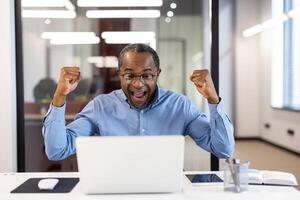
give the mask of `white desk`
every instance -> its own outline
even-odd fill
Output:
[[[300,200],[300,192],[296,189],[292,187],[276,186],[263,186],[251,185],[248,192],[239,193],[223,192],[223,184],[200,186],[191,186],[185,179],[183,192],[179,193],[161,194],[136,194],[114,195],[86,195],[80,192],[80,184],[79,182],[70,193],[53,194],[12,194],[9,192],[29,178],[40,177],[78,177],[79,173],[0,173],[0,200],[41,200],[45,199],[50,200],[50,199],[57,200],[87,200],[91,199],[112,200],[202,200],[206,199],[221,200],[233,200],[237,199],[248,200],[246,199],[257,200],[261,199],[264,200],[268,199],[277,200]],[[217,174],[222,178],[222,173],[220,172]],[[202,173],[210,173],[208,172],[199,172]]]

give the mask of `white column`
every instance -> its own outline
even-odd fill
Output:
[[[14,0],[1,0],[0,3],[0,59],[0,129],[0,172],[9,172],[17,170],[16,135],[16,79],[15,74],[16,70],[15,63],[15,28],[14,5]]]

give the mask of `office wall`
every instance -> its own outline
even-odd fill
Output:
[[[273,34],[272,30],[263,32],[260,36],[260,54],[262,55],[261,62],[261,68],[260,72],[262,77],[261,82],[261,88],[260,92],[262,97],[260,106],[261,114],[261,119],[259,129],[260,129],[261,137],[266,140],[300,153],[300,112],[291,111],[275,109],[270,106],[271,98],[271,79],[272,53],[270,49],[275,48],[273,42]],[[272,0],[264,0],[261,5],[263,9],[261,12],[261,16],[263,20],[270,18],[272,13],[271,6]],[[294,130],[294,136],[287,134],[288,129]],[[265,123],[270,124],[270,128],[265,128]]]
[[[15,63],[15,32],[14,25],[15,27],[14,16],[14,1],[8,0],[2,0],[0,3],[0,11],[1,15],[0,20],[0,34],[1,38],[0,53],[0,95],[0,120],[1,118],[0,127],[0,172],[16,171],[17,168],[16,163],[17,163],[16,158],[16,94]]]
[[[248,38],[243,38],[241,34],[244,29],[252,26],[271,18],[272,14],[272,0],[247,0],[242,1],[237,1],[236,32],[236,98],[237,134],[238,137],[260,137],[266,140],[300,153],[300,112],[296,112],[284,110],[275,109],[271,107],[271,82],[272,52],[273,44],[272,29]],[[288,129],[294,130],[295,134],[292,136],[287,134]],[[266,123],[270,124],[270,128],[265,128]]]
[[[242,31],[260,22],[260,8],[261,0],[245,0],[239,1],[236,1],[236,15],[235,20],[236,28],[235,63],[236,67],[235,72],[235,87],[236,95],[235,93],[236,117],[236,137],[256,137],[260,136],[259,128],[261,119],[259,106],[261,102],[260,90],[261,86],[261,72],[260,74],[261,67],[259,49],[259,35],[245,39],[242,35]]]

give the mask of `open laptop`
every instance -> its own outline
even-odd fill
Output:
[[[110,137],[106,136],[95,136],[91,137],[78,137],[76,140],[78,166],[80,174],[80,184],[83,192],[87,194],[112,193],[155,193],[176,192],[181,191],[183,175],[184,140],[184,136],[114,136]]]

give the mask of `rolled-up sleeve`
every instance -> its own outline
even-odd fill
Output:
[[[61,160],[66,158],[76,152],[75,141],[76,136],[86,136],[94,134],[97,132],[97,128],[94,122],[92,121],[94,113],[93,110],[93,100],[74,118],[76,119],[66,126],[65,123],[65,104],[61,107],[57,107],[50,105],[49,109],[44,119],[43,128],[42,133],[44,138],[45,150],[48,159],[53,160]]]
[[[232,122],[224,111],[224,106],[222,100],[217,104],[209,104],[210,116],[210,121],[204,113],[201,113],[192,103],[189,107],[189,115],[188,113],[189,122],[187,130],[188,135],[189,135],[193,138],[197,145],[210,152],[220,158],[224,158],[232,156],[234,149],[234,138],[233,131],[234,133]]]

